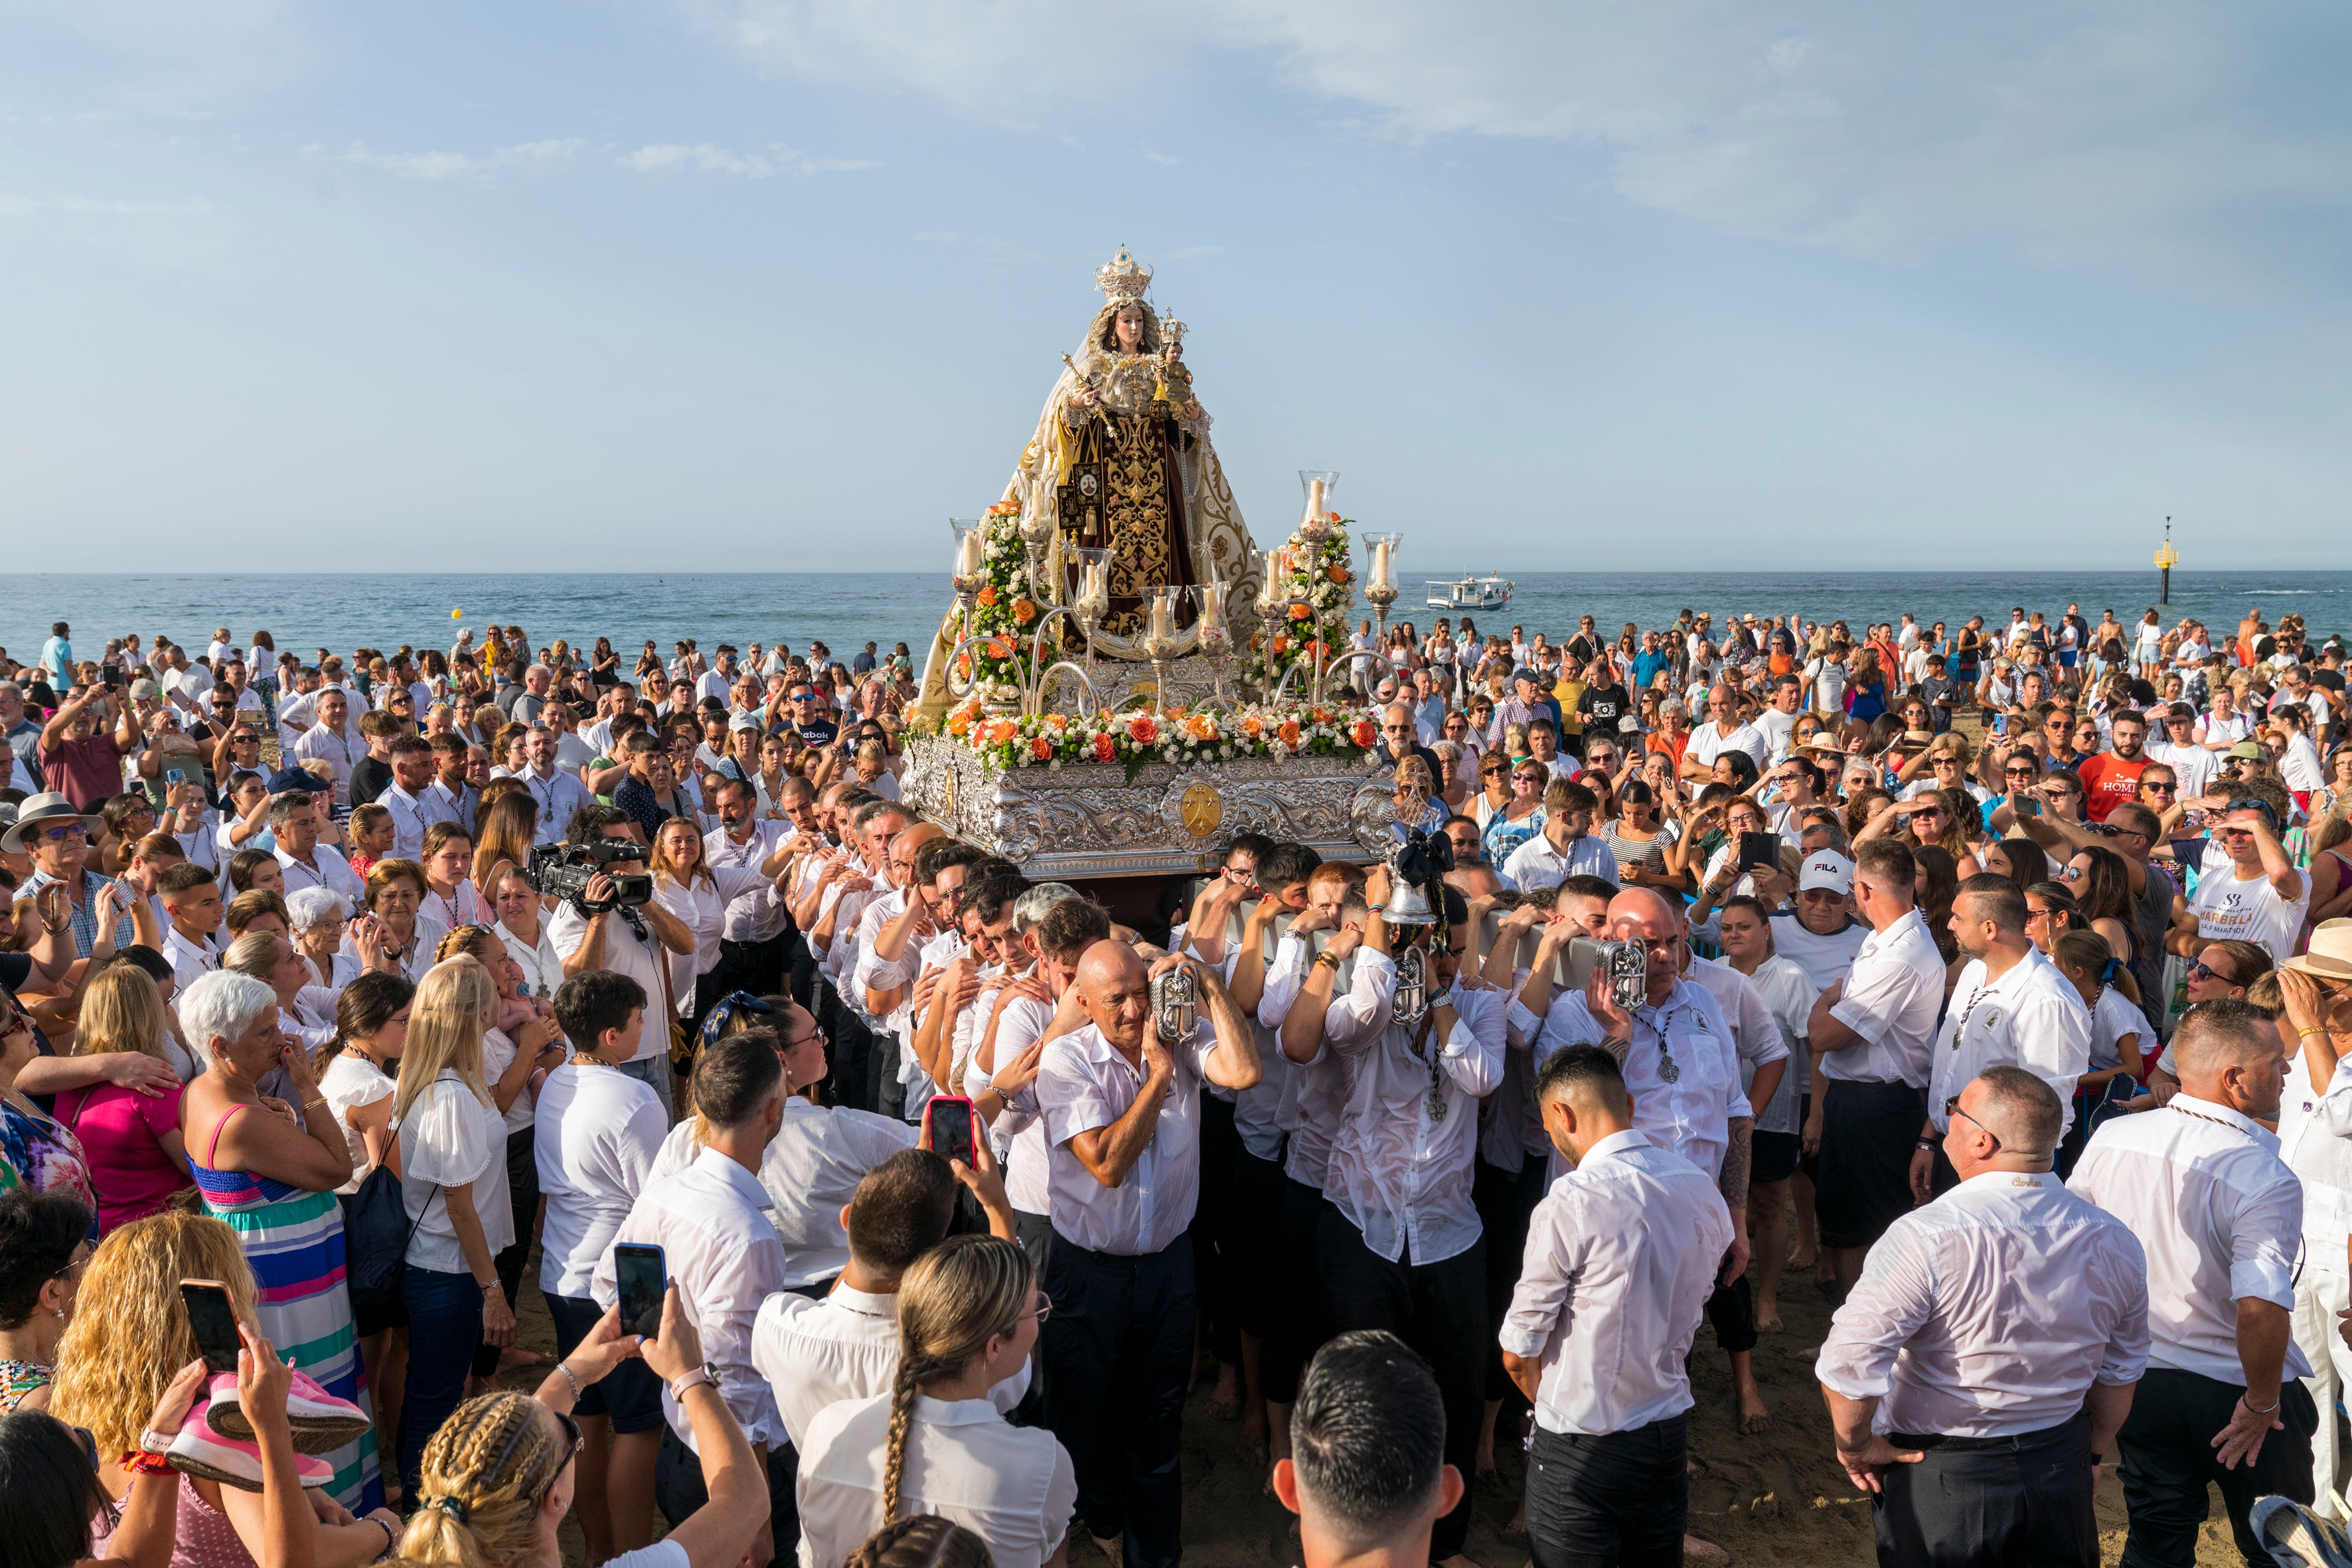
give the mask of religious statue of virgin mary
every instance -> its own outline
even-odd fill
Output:
[[[1235,606],[1255,591],[1251,542],[1210,439],[1211,420],[1192,393],[1190,369],[1182,363],[1182,323],[1162,318],[1145,296],[1153,277],[1123,248],[1095,275],[1106,300],[1048,396],[1036,430],[1004,492],[1032,520],[1053,519],[1057,546],[1111,550],[1110,607],[1096,641],[1103,657],[1138,657],[1129,647],[1149,593],[1160,587],[1222,582],[1232,585]],[[1075,592],[1076,563],[1057,547],[1054,570],[1065,603]]]

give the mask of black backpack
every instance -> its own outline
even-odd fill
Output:
[[[422,1216],[412,1222],[405,1215],[401,1179],[385,1164],[378,1164],[365,1177],[355,1194],[343,1200],[347,1288],[353,1309],[382,1309],[398,1301],[406,1248]]]

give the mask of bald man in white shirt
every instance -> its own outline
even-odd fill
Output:
[[[1990,1067],[1959,1089],[1941,1142],[1959,1184],[1890,1226],[1833,1322],[1816,1365],[1835,1428],[1838,1458],[1856,1484],[1872,1493],[1879,1562],[1889,1568],[1923,1563],[1997,1568],[2021,1563],[2093,1568],[2099,1563],[2095,1474],[2129,1410],[2149,1349],[2147,1265],[2139,1240],[2114,1215],[2064,1189],[2048,1167],[2062,1133],[2063,1100],[2035,1073],[2012,1064]]]

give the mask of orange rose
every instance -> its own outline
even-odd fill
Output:
[[[1098,733],[1093,739],[1093,753],[1097,761],[1103,763],[1113,762],[1117,756],[1114,738],[1106,733]]]
[[[1292,603],[1288,608],[1289,618],[1296,621],[1306,621],[1312,618],[1312,611],[1309,605],[1304,603]]]
[[[1034,761],[1044,762],[1050,761],[1054,753],[1054,748],[1050,740],[1041,736],[1033,738],[1030,743],[1030,753]]]
[[[1312,721],[1319,725],[1330,723],[1334,716],[1330,709],[1320,707],[1316,707],[1310,710],[1310,717]]]
[[[1282,656],[1287,651],[1290,645],[1288,638],[1281,636],[1276,636],[1271,640],[1270,650],[1271,655],[1277,658]]]
[[[1286,720],[1281,724],[1277,732],[1278,737],[1286,747],[1295,747],[1298,744],[1301,731],[1300,727],[1296,720]]]
[[[984,650],[988,658],[995,659],[1003,659],[1010,658],[1013,651],[1011,645],[1000,639],[992,637],[984,646]]]
[[[1194,740],[1205,742],[1213,739],[1215,734],[1215,725],[1213,720],[1203,715],[1195,715],[1185,721],[1186,731]]]
[[[1244,733],[1255,739],[1262,735],[1264,728],[1264,720],[1256,714],[1249,714],[1242,721],[1242,728]]]
[[[961,737],[970,733],[973,716],[969,709],[958,709],[948,715],[947,727],[950,734]]]
[[[1069,723],[1069,716],[1056,712],[1045,715],[1042,722],[1057,735],[1066,732]]]
[[[1350,580],[1351,574],[1344,564],[1335,563],[1327,568],[1327,574],[1328,581],[1335,584],[1345,584]]]
[[[1158,725],[1150,715],[1139,715],[1129,723],[1128,730],[1129,737],[1139,745],[1150,746],[1159,740]]]
[[[1350,727],[1349,734],[1354,745],[1368,750],[1374,744],[1378,731],[1369,718],[1357,720]]]
[[[960,678],[969,679],[971,673],[971,657],[967,653],[959,657],[956,664],[957,673]]]
[[[1011,609],[1016,622],[1025,625],[1034,620],[1038,612],[1035,603],[1024,596],[1015,599]]]
[[[990,722],[985,731],[985,739],[992,743],[1002,743],[1014,739],[1017,734],[1017,726],[1012,719],[1001,717]]]

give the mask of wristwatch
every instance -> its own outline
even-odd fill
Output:
[[[681,1400],[684,1394],[695,1387],[707,1384],[718,1389],[721,1382],[718,1370],[709,1363],[684,1374],[668,1385],[674,1400]]]

